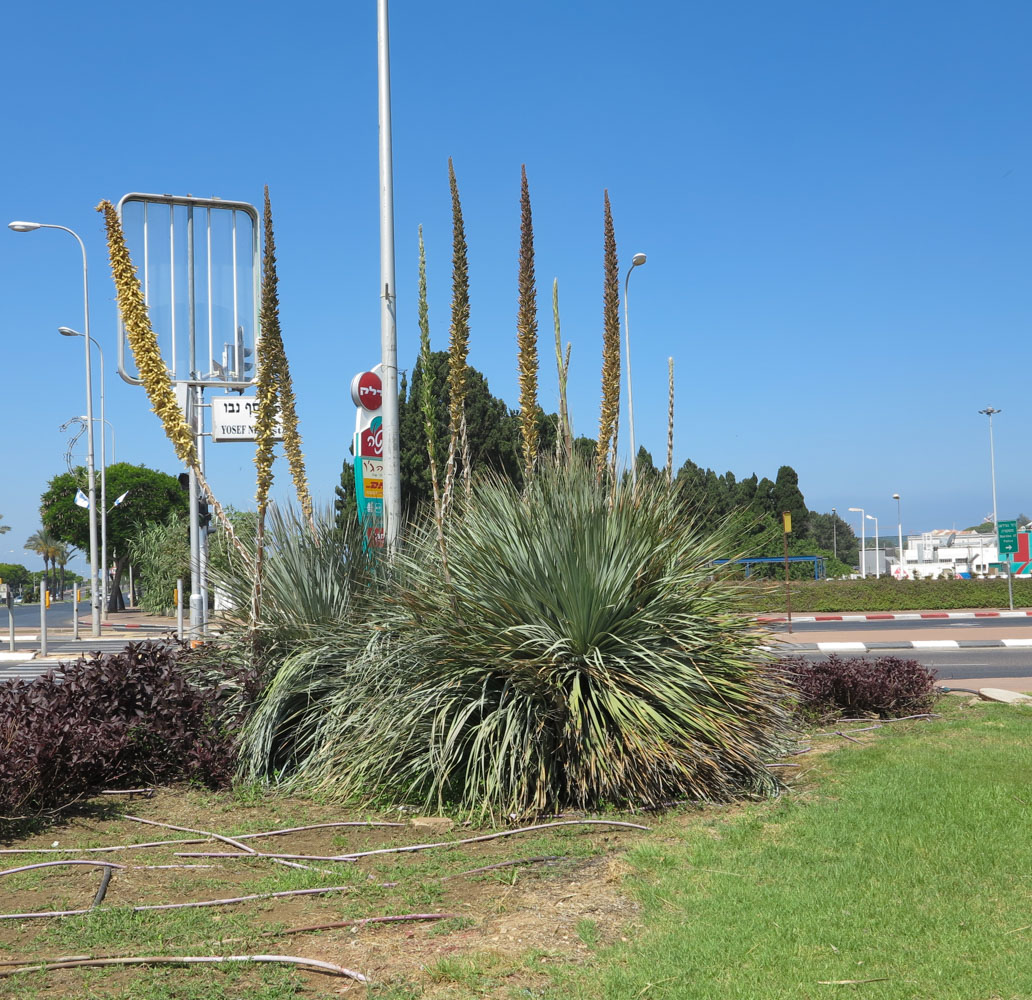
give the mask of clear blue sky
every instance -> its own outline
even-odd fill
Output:
[[[898,491],[907,532],[976,523],[991,509],[987,422],[977,409],[994,405],[1000,517],[1032,512],[1026,457],[1030,411],[1025,370],[1032,316],[1030,38],[1032,9],[1026,2],[696,3],[415,2],[394,0],[391,11],[400,365],[410,369],[416,356],[416,230],[425,226],[434,346],[446,347],[450,293],[450,212],[446,158],[454,157],[464,209],[471,274],[471,363],[485,373],[493,392],[516,405],[515,327],[520,164],[527,165],[534,211],[543,361],[541,405],[556,408],[549,287],[559,277],[564,339],[572,340],[571,402],[576,432],[595,435],[599,402],[603,188],[612,200],[622,273],[637,250],[650,257],[630,282],[637,436],[662,464],[666,439],[666,358],[675,356],[677,386],[675,460],[772,478],[781,464],[793,465],[812,509],[865,507],[894,533]],[[117,459],[179,471],[143,393],[115,377],[115,311],[98,201],[136,190],[214,196],[260,204],[263,183],[271,188],[278,246],[282,326],[295,380],[312,492],[329,502],[353,423],[349,378],[379,360],[375,1],[343,4],[195,3],[167,6],[57,3],[12,5],[5,21],[2,217],[60,224],[79,231],[89,250],[93,332],[106,350],[108,416],[117,430]],[[59,338],[55,328],[83,324],[79,247],[63,232],[0,232],[0,357],[4,403],[0,453],[0,512],[13,530],[0,538],[0,559],[36,564],[21,544],[38,526],[38,496],[64,465],[63,421],[85,411],[81,342]],[[223,501],[247,507],[254,493],[250,445],[210,445],[210,478]],[[287,497],[288,470],[280,462],[278,485]]]

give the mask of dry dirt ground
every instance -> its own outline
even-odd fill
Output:
[[[463,838],[489,832],[444,821],[423,825],[420,818],[403,813],[375,816],[303,800],[257,795],[249,798],[180,787],[129,800],[95,799],[74,815],[9,827],[1,840],[0,870],[53,859],[104,860],[128,866],[114,871],[103,902],[85,916],[0,919],[0,973],[15,962],[71,955],[93,956],[277,954],[319,959],[363,973],[374,986],[313,973],[238,966],[231,972],[158,966],[59,971],[0,978],[0,997],[282,997],[381,996],[385,997],[530,996],[549,983],[548,966],[589,961],[594,948],[637,931],[638,907],[622,880],[631,869],[622,856],[650,833],[625,826],[577,823],[475,843],[416,852],[378,854],[352,862],[303,861],[319,871],[291,869],[266,858],[182,858],[182,852],[241,854],[236,847],[214,840],[105,852],[56,853],[71,848],[104,847],[196,838],[189,833],[145,825],[124,815],[231,836],[311,824],[347,821],[391,821],[400,826],[336,826],[244,841],[258,851],[325,856]],[[0,913],[28,913],[89,907],[100,884],[102,869],[70,864],[0,877]],[[134,913],[129,908],[145,904],[190,902],[323,886],[344,886],[331,894],[265,898],[209,907]],[[377,916],[449,913],[444,919],[351,925],[290,933],[292,929]],[[233,985],[199,992],[198,975],[207,981],[228,974]],[[479,873],[469,870],[516,860],[543,858]],[[641,816],[612,816],[613,821],[648,824]],[[573,813],[550,821],[586,819]],[[51,853],[12,853],[29,849]]]

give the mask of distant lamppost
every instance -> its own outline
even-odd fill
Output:
[[[879,578],[879,540],[878,519],[875,515],[865,514],[865,518],[873,520],[875,523],[875,536],[876,540],[875,553],[875,577]]]
[[[625,314],[624,323],[628,402],[629,435],[631,454],[631,467],[632,487],[636,486],[636,450],[635,446],[631,368],[629,336],[628,299],[628,287],[630,275],[634,268],[644,264],[647,258],[645,253],[636,253],[632,259],[632,263],[626,274],[625,281],[624,310]]]
[[[837,513],[836,508],[832,507],[833,523],[833,555],[836,560],[837,558]]]
[[[106,465],[105,400],[104,388],[105,382],[104,352],[95,338],[88,336],[88,340],[96,347],[100,356],[100,409],[101,435],[101,501],[100,512],[101,534],[101,562],[102,570],[101,581],[102,621],[106,621],[108,614],[108,568],[106,481]],[[58,327],[59,334],[68,337],[84,336],[85,335],[68,327]]]
[[[898,527],[898,549],[900,568],[900,577],[901,581],[905,575],[905,569],[903,551],[903,547],[901,513],[901,497],[899,493],[894,493],[891,498],[897,501]]]
[[[1002,412],[1002,410],[990,407],[978,411],[980,414],[987,415],[989,419],[989,432],[991,463],[991,475],[993,506],[993,520],[994,530],[996,530],[998,525],[997,514],[997,504],[995,474],[994,444],[993,440],[992,419],[993,415]]]
[[[74,230],[60,225],[21,221],[14,221],[8,224],[14,232],[27,233],[43,228],[60,230],[69,233],[79,244],[82,256],[83,288],[84,301],[85,359],[88,425],[87,430],[88,452],[87,463],[89,512],[91,603],[92,637],[101,636],[101,615],[98,564],[98,525],[96,495],[96,480],[94,456],[94,440],[91,361],[89,338],[89,309],[87,259],[85,246],[81,238]]]
[[[997,509],[997,501],[995,475],[995,469],[994,446],[992,424],[992,416],[1003,411],[1001,410],[990,406],[977,412],[989,416],[989,428],[993,509],[993,524],[996,535],[997,553],[997,560],[1002,564],[1004,560],[1002,559],[1003,553],[1000,552],[1000,542]],[[1008,557],[1007,566],[1008,592],[1010,609],[1013,610],[1012,576],[1010,560]]]
[[[861,515],[860,524],[861,522],[861,544],[860,561],[861,577],[866,578],[866,552],[865,529],[865,512],[863,508],[848,507],[849,512],[859,512]]]

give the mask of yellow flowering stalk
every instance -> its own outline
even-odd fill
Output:
[[[529,489],[538,452],[537,397],[538,380],[537,319],[532,213],[525,164],[521,168],[521,235],[518,276],[518,307],[517,330],[519,383],[520,391],[520,422],[523,442],[524,486]]]
[[[557,436],[556,456],[558,464],[568,463],[573,455],[572,432],[569,415],[567,396],[567,385],[572,345],[568,341],[566,349],[565,360],[562,353],[558,293],[558,281],[556,277],[553,282],[552,302],[555,340],[555,348],[559,390],[559,426]]]
[[[604,276],[603,331],[602,399],[597,447],[596,476],[601,480],[611,450],[614,471],[617,445],[620,394],[619,275],[615,236],[608,192],[604,191]]]
[[[275,243],[269,194],[267,185],[264,192],[264,236],[265,244],[260,318],[261,336],[258,345],[258,411],[256,456],[258,500],[260,519],[267,505],[268,492],[273,479],[272,468],[276,415],[282,414],[284,433],[284,446],[299,503],[314,535],[315,530],[312,501],[308,487],[295,401],[286,353],[283,345],[279,317]]]
[[[448,164],[453,220],[453,291],[449,353],[450,436],[442,506],[446,512],[452,497],[455,477],[456,454],[460,443],[462,449],[463,473],[467,498],[470,491],[470,460],[464,404],[467,384],[467,361],[469,346],[469,317],[470,313],[467,250],[461,206],[453,164],[450,157]]]
[[[666,475],[668,486],[672,485],[672,477],[674,429],[674,357],[668,357],[669,377],[668,424],[667,460]]]
[[[231,541],[242,556],[248,558],[247,552],[235,534],[232,524],[208,484],[200,468],[192,430],[187,423],[179,406],[151,324],[135,267],[132,262],[117,212],[109,201],[103,200],[96,208],[105,218],[110,263],[116,288],[118,306],[136,366],[154,412],[162,421],[166,434],[180,459],[193,470],[197,481]]]

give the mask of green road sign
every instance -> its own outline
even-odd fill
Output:
[[[1009,553],[1015,553],[1018,551],[1017,520],[1010,520],[1008,521],[1001,521],[997,523],[998,546],[998,550],[1000,554]]]

